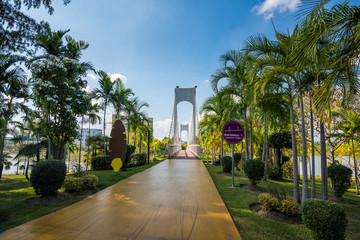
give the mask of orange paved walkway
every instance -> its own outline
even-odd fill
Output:
[[[77,203],[51,214],[42,217],[7,231],[0,235],[0,239],[24,239],[28,240],[37,239],[158,239],[203,239],[207,240],[214,239],[218,240],[227,239],[241,239],[235,226],[203,163],[199,160],[178,159],[164,161],[153,167],[126,179],[91,196]],[[178,154],[185,154],[183,151]]]

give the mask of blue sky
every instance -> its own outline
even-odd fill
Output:
[[[244,41],[254,34],[263,33],[272,39],[274,33],[272,23],[268,20],[271,16],[278,31],[292,30],[296,21],[296,9],[301,0],[159,0],[109,0],[103,1],[93,0],[79,1],[73,0],[69,5],[65,6],[59,1],[54,1],[55,12],[51,16],[44,9],[36,10],[30,10],[28,14],[39,20],[44,20],[49,22],[53,30],[59,30],[72,29],[68,34],[77,40],[85,40],[91,45],[84,53],[82,60],[92,62],[97,70],[103,70],[115,76],[121,76],[127,87],[131,88],[140,99],[150,104],[150,108],[145,109],[149,116],[154,118],[154,136],[161,139],[168,134],[174,99],[174,90],[175,86],[186,87],[192,87],[197,86],[197,106],[199,110],[204,100],[212,94],[208,80],[219,66],[219,57],[227,51],[241,48]],[[178,107],[180,124],[190,120],[192,106],[188,103],[180,103]],[[97,78],[89,74],[88,79],[90,90],[97,87]],[[109,124],[106,132],[110,130]]]

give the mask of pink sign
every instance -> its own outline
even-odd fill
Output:
[[[223,138],[230,144],[236,144],[242,141],[244,134],[244,130],[241,124],[235,121],[231,121],[229,122],[228,122],[224,125],[222,133],[223,133]]]

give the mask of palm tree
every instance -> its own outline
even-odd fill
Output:
[[[338,130],[342,131],[343,135],[349,140],[351,140],[353,157],[354,168],[355,176],[356,190],[356,194],[359,195],[359,186],[357,168],[356,158],[355,154],[354,141],[355,136],[359,134],[360,132],[360,115],[354,111],[346,109],[341,109],[343,110],[334,110],[335,116],[340,118],[340,123],[335,128]]]
[[[88,134],[88,138],[90,138],[91,130],[91,124],[96,124],[98,121],[100,124],[101,118],[101,117],[97,115],[101,107],[97,104],[92,104],[94,105],[91,105],[86,114],[87,118],[88,117],[87,121],[89,124]],[[88,156],[87,163],[89,163],[90,157],[90,145],[88,145]],[[88,166],[88,165],[89,164],[85,165]]]
[[[249,77],[247,70],[250,66],[249,64],[250,60],[249,56],[239,51],[231,50],[219,58],[223,66],[217,70],[215,74],[211,75],[211,83],[213,90],[216,94],[224,94],[236,99],[239,110],[241,115],[243,115],[244,128],[245,132],[245,145],[246,159],[253,158],[253,146],[252,123],[252,119],[247,117],[248,110],[251,113],[249,110],[249,102],[247,97]],[[219,89],[218,84],[222,79],[226,79],[227,85]],[[247,122],[248,120],[250,127],[250,152],[249,149],[249,142]],[[236,116],[230,119],[236,119],[240,120],[240,116]],[[221,144],[221,157],[223,154],[223,144]]]
[[[125,106],[128,104],[129,104],[129,97],[134,95],[134,94],[131,89],[125,87],[124,83],[122,82],[120,78],[117,78],[115,81],[115,90],[111,97],[111,100],[110,100],[115,109],[117,119],[120,119],[120,114],[124,107]]]
[[[149,107],[149,104],[143,101],[140,101],[137,97],[132,99],[130,104],[132,105],[132,114],[130,118],[130,121],[132,125],[132,127],[134,131],[134,146],[136,146],[136,136],[137,130],[138,128],[143,129],[144,123],[144,119],[148,118],[147,117],[146,112],[143,111],[142,108],[147,107]],[[140,143],[141,145],[141,140]]]
[[[97,72],[100,77],[99,80],[99,84],[100,88],[96,88],[94,91],[97,97],[102,99],[102,106],[104,111],[103,128],[104,152],[104,155],[106,155],[105,131],[106,127],[106,113],[107,107],[111,100],[111,98],[114,92],[114,86],[115,82],[112,82],[109,75],[105,72],[101,70]]]
[[[274,88],[280,89],[277,92],[283,92],[288,96],[290,113],[292,140],[292,153],[294,177],[294,182],[293,197],[300,202],[299,183],[298,163],[297,156],[297,148],[295,126],[295,115],[293,107],[295,95],[294,87],[298,84],[299,76],[297,71],[297,66],[292,63],[290,57],[296,41],[296,37],[298,30],[296,26],[292,34],[282,34],[276,31],[276,41],[271,41],[263,35],[252,36],[245,44],[244,49],[247,53],[252,55],[256,60],[258,65],[263,69],[261,73],[261,81],[257,82],[259,91],[264,91],[270,85],[274,85]],[[307,188],[307,186],[303,186],[303,188]]]
[[[359,45],[356,46],[356,37],[359,32],[358,27],[358,21],[353,21],[357,18],[355,13],[360,11],[358,7],[349,7],[347,3],[334,5],[330,10],[326,9],[327,0],[315,1],[306,1],[305,7],[301,10],[308,13],[301,23],[302,31],[299,40],[294,52],[296,53],[293,57],[297,64],[301,66],[308,66],[310,62],[316,78],[314,80],[314,86],[312,92],[312,98],[313,108],[320,121],[321,168],[322,174],[322,199],[326,200],[328,198],[327,187],[327,165],[325,135],[325,123],[330,121],[327,117],[331,110],[331,103],[333,100],[333,96],[338,86],[342,86],[341,89],[344,100],[359,91],[359,84],[354,70],[357,64],[352,54],[359,51]]]
[[[28,95],[28,87],[26,78],[25,73],[22,68],[15,66],[14,68],[15,63],[20,59],[18,57],[10,55],[0,55],[0,78],[2,85],[1,105],[4,106],[2,114],[4,117],[4,128],[2,134],[2,138],[0,154],[0,181],[1,179],[3,170],[4,162],[3,155],[5,143],[5,139],[7,132],[7,128],[9,123],[14,115],[18,113],[20,110],[25,108],[24,104],[17,101],[21,99],[25,99]]]
[[[226,119],[226,113],[227,107],[232,105],[226,104],[226,99],[228,100],[230,99],[228,95],[225,95],[217,93],[217,94],[205,100],[202,107],[201,112],[206,114],[207,115],[215,115],[212,118],[216,131],[215,130],[216,135],[214,135],[218,137],[220,143],[220,147],[219,151],[220,159],[222,156],[223,146],[223,142],[222,129],[224,125],[229,119]],[[234,112],[229,110],[228,113],[231,112],[235,113]]]
[[[90,62],[80,62],[82,51],[87,49],[89,45],[83,41],[77,41],[66,35],[66,43],[64,43],[64,37],[68,31],[47,32],[47,33],[38,37],[35,45],[43,50],[43,54],[32,58],[26,63],[31,67],[33,86],[33,93],[32,98],[36,107],[42,115],[39,122],[42,134],[48,141],[48,157],[52,157],[56,159],[63,159],[66,152],[66,144],[69,144],[77,135],[75,130],[77,127],[76,115],[82,115],[87,104],[86,99],[85,88],[87,83],[82,78],[88,70],[95,70]],[[67,112],[67,114],[62,113]]]

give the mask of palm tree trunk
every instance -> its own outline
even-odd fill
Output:
[[[30,179],[28,175],[29,163],[29,157],[27,157],[26,164],[25,176],[28,182],[29,180],[30,182]]]
[[[254,153],[253,138],[253,128],[252,119],[250,115],[250,159],[253,159]]]
[[[106,119],[106,106],[107,108],[106,104],[107,105],[105,102],[104,111],[104,116],[103,131],[103,136],[104,140],[103,138],[104,144],[104,156],[106,156],[106,146],[105,135],[106,121],[105,117]]]
[[[142,149],[142,133],[140,133],[140,137],[139,146],[139,153],[141,153]]]
[[[327,165],[326,150],[325,129],[323,121],[323,119],[321,119],[320,124],[320,136],[321,154],[321,165],[322,191],[322,198],[323,200],[327,200],[328,199],[328,195],[327,176]]]
[[[136,129],[134,129],[134,141],[135,151],[136,149]]]
[[[1,180],[4,166],[3,155],[3,154],[5,143],[6,134],[7,132],[8,119],[6,116],[5,121],[4,130],[2,138],[2,142],[0,156],[0,182]]]
[[[265,137],[264,141],[265,149],[265,156],[264,160],[265,166],[264,178],[266,181],[267,177],[268,160],[268,125],[267,114],[265,111],[264,115],[265,121],[265,134],[264,132]]]
[[[302,187],[302,197],[301,201],[304,202],[308,197],[308,183],[307,164],[307,148],[306,143],[305,126],[304,111],[303,98],[302,91],[300,91],[300,104],[301,112],[302,132],[302,174],[303,178]]]
[[[244,130],[245,146],[245,153],[246,157],[245,160],[248,160],[249,158],[249,145],[248,134],[247,130],[246,121],[247,116],[246,112],[247,110],[245,106],[244,117]]]
[[[355,179],[356,191],[356,195],[359,195],[359,185],[357,175],[357,168],[356,159],[354,146],[353,137],[351,138],[352,142],[352,147],[353,155],[354,167]]]
[[[84,116],[82,116],[81,127],[80,136],[80,140],[79,153],[79,157],[78,164],[79,170],[78,170],[80,173],[81,169],[81,156],[82,144],[83,132],[83,128]]]
[[[220,153],[222,159],[223,156],[223,137],[222,133],[220,137],[221,145],[221,150]]]
[[[312,99],[311,101],[312,96],[310,96],[310,116],[311,140],[311,148],[312,160],[311,164],[312,166],[311,173],[312,171],[311,177],[312,181],[311,192],[311,198],[315,198],[316,197],[315,180],[315,150],[314,131],[314,123],[313,118],[312,103]]]
[[[292,150],[293,170],[294,180],[293,189],[293,197],[299,202],[300,202],[299,183],[298,161],[297,156],[297,148],[295,132],[294,114],[293,109],[293,100],[291,94],[290,96],[290,116],[291,120],[292,140]]]
[[[88,152],[87,161],[87,167],[90,161],[90,143],[89,141],[87,152]],[[90,132],[91,124],[90,115],[89,117],[89,125],[88,136],[88,140],[91,136],[90,137],[91,130]]]

